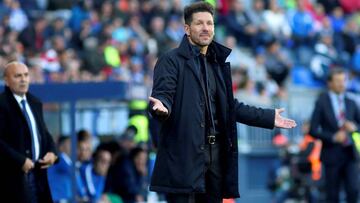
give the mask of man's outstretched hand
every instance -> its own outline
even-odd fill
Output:
[[[161,101],[153,97],[149,97],[149,99],[153,106],[152,105],[152,110],[154,111],[156,115],[163,116],[168,116],[169,113],[167,108],[163,105]]]
[[[275,127],[281,128],[285,128],[287,129],[296,127],[296,122],[293,120],[286,118],[285,118],[280,115],[280,114],[285,111],[284,110],[283,108],[279,109],[275,109]]]

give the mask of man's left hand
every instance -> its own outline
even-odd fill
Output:
[[[39,162],[41,165],[41,167],[42,169],[47,168],[54,164],[57,158],[55,154],[52,152],[48,152],[43,158],[39,160]]]
[[[356,124],[354,122],[350,121],[347,120],[347,122],[346,120],[343,126],[346,131],[351,133],[356,131],[358,130]]]
[[[282,107],[281,109],[275,109],[275,127],[288,129],[296,127],[296,122],[293,120],[286,118],[283,117],[279,114],[285,111]]]

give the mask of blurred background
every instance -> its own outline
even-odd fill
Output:
[[[1,76],[5,64],[15,59],[29,65],[32,84],[30,90],[45,103],[45,118],[50,131],[56,141],[62,160],[59,164],[49,169],[49,180],[54,200],[61,203],[72,202],[164,202],[163,194],[148,192],[149,178],[156,155],[156,143],[160,125],[146,114],[147,101],[152,85],[153,68],[159,56],[168,50],[177,46],[184,35],[182,10],[191,0],[1,0],[0,5],[0,72]],[[238,124],[241,199],[226,202],[279,202],[284,197],[287,202],[324,202],[323,188],[319,155],[321,143],[308,137],[308,124],[316,97],[326,87],[326,74],[334,67],[344,68],[347,75],[347,93],[360,105],[360,0],[208,0],[216,9],[216,40],[233,49],[228,61],[232,63],[233,89],[235,97],[245,103],[262,107],[282,107],[286,109],[285,115],[296,120],[298,126],[292,130],[264,130]],[[1,77],[0,86],[5,84]]]

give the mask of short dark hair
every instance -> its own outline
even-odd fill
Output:
[[[62,135],[61,134],[58,138],[57,143],[58,146],[60,146],[64,143],[66,142],[64,141],[70,140],[70,136]]]
[[[86,130],[84,129],[82,129],[78,131],[77,134],[77,141],[80,142],[86,141],[90,139],[91,137],[90,133]]]
[[[207,12],[214,16],[214,7],[210,4],[207,2],[199,1],[201,2],[196,2],[185,7],[184,10],[184,16],[185,24],[190,25],[192,21],[192,17],[194,13],[201,12]]]
[[[342,68],[338,67],[336,68],[332,68],[329,73],[327,79],[328,82],[331,82],[333,78],[334,75],[343,74],[345,74],[345,72]]]

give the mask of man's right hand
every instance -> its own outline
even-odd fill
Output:
[[[334,141],[337,143],[344,143],[347,138],[347,136],[346,131],[342,130],[339,130],[334,136]]]
[[[149,97],[149,99],[153,106],[152,109],[152,110],[156,112],[154,113],[160,116],[168,116],[169,113],[167,108],[163,105],[161,101],[153,97]]]
[[[344,125],[343,126],[346,131],[351,133],[356,131],[358,130],[356,124],[354,122],[350,121],[345,121]]]
[[[22,170],[26,173],[27,173],[34,168],[34,164],[33,161],[28,158],[26,158],[25,162],[22,167]]]

